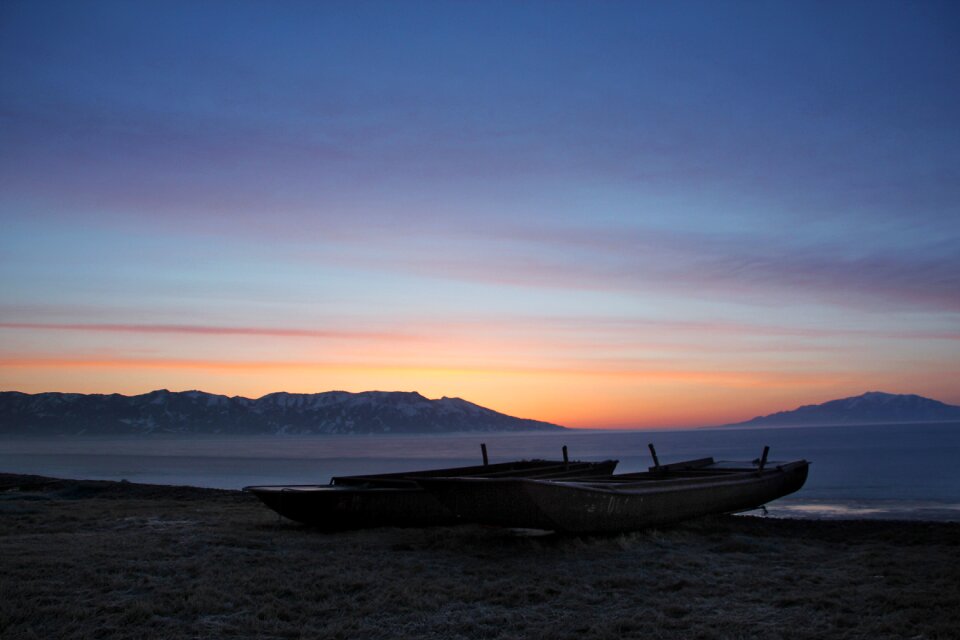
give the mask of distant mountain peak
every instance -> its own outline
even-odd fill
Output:
[[[512,417],[457,398],[428,399],[416,391],[388,391],[301,393],[273,392],[256,399],[212,394],[197,390],[178,392],[161,389],[135,396],[122,395],[0,392],[0,434],[36,435],[181,433],[186,434],[321,434],[438,433],[470,431],[523,431],[563,428],[550,423]]]
[[[939,401],[913,394],[894,394],[878,391],[869,391],[861,395],[838,399],[814,405],[805,405],[793,410],[779,412],[724,426],[796,426],[930,422],[960,421],[960,406],[949,405]]]

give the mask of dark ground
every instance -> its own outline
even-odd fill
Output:
[[[388,529],[323,534],[279,519],[253,497],[238,492],[93,481],[62,481],[0,474],[0,638],[553,638],[573,640],[627,638],[874,638],[957,639],[960,634],[960,523],[777,520],[751,517],[711,518],[668,529],[611,537],[533,536],[474,526],[412,530]]]

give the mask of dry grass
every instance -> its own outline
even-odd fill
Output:
[[[603,538],[532,536],[471,526],[415,530],[386,529],[326,534],[281,521],[250,496],[232,492],[113,483],[63,482],[0,492],[0,638],[548,638],[552,639],[663,638],[957,638],[960,627],[960,524],[788,521],[753,518],[716,518],[670,529]],[[0,475],[0,485],[22,483],[22,479]]]

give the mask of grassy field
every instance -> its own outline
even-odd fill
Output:
[[[538,536],[475,526],[412,530],[392,529],[322,533],[280,520],[253,497],[236,492],[88,481],[54,481],[0,475],[0,638],[547,638],[551,639],[678,638],[957,638],[960,627],[960,524],[781,520],[746,517],[712,518],[672,528],[612,537]]]

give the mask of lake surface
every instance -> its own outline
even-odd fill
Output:
[[[623,431],[570,431],[558,433],[492,434],[464,434],[433,436],[346,436],[209,438],[159,437],[140,438],[0,439],[0,471],[70,478],[98,479],[236,489],[247,485],[327,483],[331,476],[480,464],[480,443],[487,443],[491,463],[521,458],[561,458],[561,446],[568,445],[571,459],[592,460],[619,459],[618,472],[642,471],[652,464],[646,443],[654,442],[662,463],[711,455],[718,460],[750,460],[760,456],[763,445],[771,445],[770,460],[806,459],[812,462],[808,482],[801,491],[768,505],[770,515],[781,517],[848,518],[886,518],[960,521],[960,423],[822,427]]]

